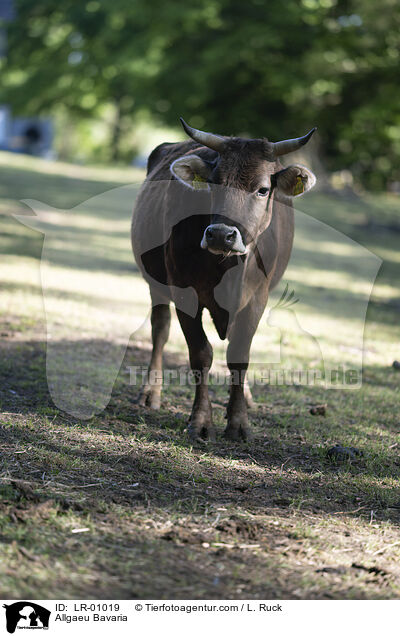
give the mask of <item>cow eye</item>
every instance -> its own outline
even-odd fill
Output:
[[[261,197],[267,196],[269,192],[269,188],[267,187],[262,187],[257,191],[257,195]]]

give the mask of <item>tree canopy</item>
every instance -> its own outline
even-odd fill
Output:
[[[8,24],[8,53],[2,62],[2,99],[23,114],[51,112],[61,107],[73,118],[96,118],[105,107],[113,107],[114,117],[110,141],[114,158],[118,157],[126,133],[139,112],[148,112],[157,122],[176,126],[180,114],[192,124],[222,134],[244,134],[267,137],[273,140],[303,134],[314,125],[319,127],[320,150],[329,169],[349,168],[366,187],[377,188],[400,178],[400,84],[399,80],[400,32],[400,10],[397,0],[381,0],[380,4],[365,0],[247,0],[190,0],[165,3],[160,0],[66,1],[60,4],[55,0],[17,0],[16,19]]]

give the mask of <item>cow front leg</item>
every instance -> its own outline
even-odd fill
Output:
[[[147,406],[154,409],[159,409],[161,402],[162,380],[162,356],[164,347],[168,339],[171,316],[169,304],[160,304],[153,307],[151,313],[152,336],[153,348],[146,381],[142,388],[139,400],[139,406]]]
[[[249,426],[247,409],[248,409],[246,396],[245,385],[246,381],[245,378],[248,364],[237,364],[228,362],[228,367],[231,373],[231,378],[230,395],[227,410],[227,415],[228,423],[224,433],[225,438],[230,440],[237,441],[241,440],[246,441],[251,441],[254,436]]]
[[[196,440],[215,440],[215,431],[212,419],[212,411],[208,391],[208,377],[210,368],[212,363],[213,353],[212,348],[203,329],[202,322],[202,311],[200,308],[194,319],[178,309],[177,314],[188,346],[190,363],[191,368],[196,385],[195,392],[195,397],[188,426],[188,433],[191,439]]]
[[[236,441],[240,440],[249,441],[253,438],[253,434],[249,426],[247,409],[253,405],[251,393],[246,380],[246,375],[249,360],[251,343],[261,317],[266,305],[269,291],[265,289],[257,294],[249,304],[238,314],[229,337],[229,343],[227,351],[227,362],[231,375],[230,395],[227,410],[228,423],[224,433],[227,439]]]

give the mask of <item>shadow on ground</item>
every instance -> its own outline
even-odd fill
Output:
[[[396,495],[389,492],[385,479],[400,473],[396,447],[377,454],[368,446],[368,421],[362,413],[359,422],[343,422],[340,405],[342,400],[354,399],[351,391],[327,391],[314,387],[258,387],[254,391],[258,407],[249,414],[257,438],[253,444],[232,444],[222,439],[228,387],[211,386],[214,415],[219,433],[217,443],[196,446],[193,451],[185,431],[194,389],[188,386],[171,385],[164,390],[163,408],[158,412],[138,407],[135,403],[140,387],[129,385],[128,366],[144,367],[149,357],[149,350],[129,345],[109,406],[105,412],[84,423],[57,410],[48,391],[45,364],[45,342],[23,341],[0,344],[1,362],[0,370],[2,419],[7,421],[7,414],[20,415],[32,422],[38,417],[45,417],[57,426],[58,434],[54,437],[44,426],[19,428],[5,426],[2,430],[2,439],[10,456],[17,447],[40,449],[29,458],[45,454],[49,462],[39,460],[37,470],[50,474],[59,454],[71,458],[81,458],[83,469],[78,482],[90,481],[94,465],[104,475],[117,461],[122,482],[125,469],[128,482],[140,478],[141,487],[130,496],[119,492],[112,481],[101,483],[102,495],[123,502],[151,501],[157,507],[190,501],[195,495],[203,507],[229,502],[253,511],[263,510],[274,501],[286,500],[284,507],[302,499],[305,509],[330,513],[344,512],[357,506],[358,497],[388,520],[399,520]],[[353,445],[355,437],[365,456],[351,463],[337,464],[327,458],[326,451],[336,441]],[[192,452],[197,456],[206,456],[209,463],[206,478],[203,464],[200,471],[202,479],[195,484]],[[314,417],[309,412],[310,406],[323,398],[328,404],[328,417]],[[179,370],[186,362],[184,357],[166,354],[166,367]],[[375,435],[395,432],[396,424],[382,418],[381,427],[375,423]],[[83,439],[89,430],[94,435],[99,431],[99,445],[94,439],[89,448]],[[369,410],[369,397],[364,388],[357,392],[358,399],[364,399],[364,409]],[[396,371],[381,370],[393,379],[396,388]],[[98,341],[99,350],[110,346],[109,342]],[[104,434],[117,443],[104,445]],[[60,345],[63,351],[69,344],[63,341]],[[374,383],[380,370],[374,368]],[[87,343],[83,340],[79,345],[85,349]],[[347,487],[353,478],[353,488]]]

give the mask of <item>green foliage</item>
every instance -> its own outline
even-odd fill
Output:
[[[400,180],[400,86],[398,80],[400,29],[400,11],[396,0],[382,0],[379,4],[363,0],[286,0],[283,6],[279,0],[191,0],[173,3],[118,0],[111,2],[67,0],[61,4],[51,0],[17,0],[17,20],[8,26],[9,56],[3,67],[3,98],[22,113],[66,110],[70,118],[102,118],[107,120],[111,131],[108,145],[113,159],[128,156],[131,149],[126,136],[138,114],[148,112],[160,123],[176,126],[180,114],[194,125],[227,134],[265,135],[274,140],[304,133],[314,125],[318,126],[321,149],[331,170],[349,168],[367,187],[380,188],[389,181]]]
[[[163,21],[170,24],[170,40],[163,56],[156,90],[167,96],[168,102],[158,104],[154,92],[154,105],[165,111],[164,117],[172,124],[179,109],[193,124],[228,134],[241,132],[256,136],[265,135],[274,140],[287,136],[303,134],[314,125],[318,126],[322,150],[331,169],[351,168],[367,186],[380,187],[388,180],[400,179],[400,117],[398,107],[400,92],[398,77],[400,30],[400,12],[394,0],[385,0],[378,4],[362,0],[343,1],[329,0],[287,0],[284,11],[279,0],[241,2],[237,0],[212,0],[202,4],[202,9],[183,11],[181,16],[171,16],[169,7],[164,9]]]

